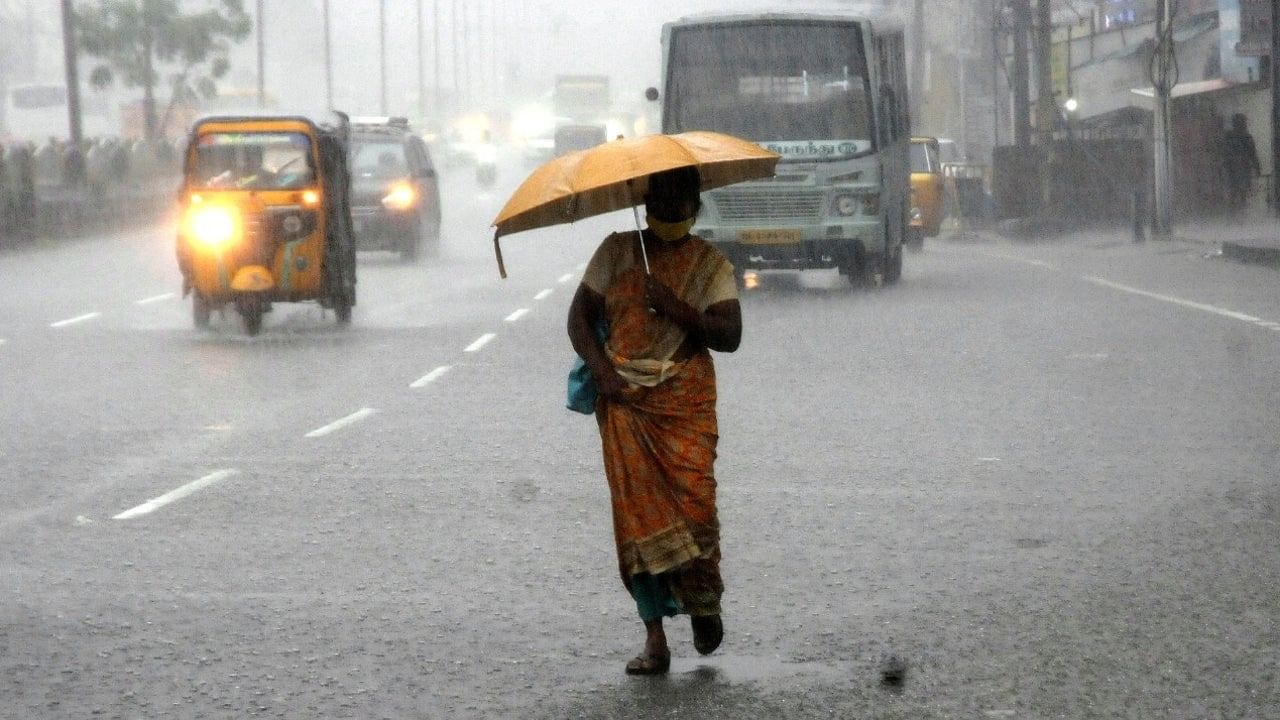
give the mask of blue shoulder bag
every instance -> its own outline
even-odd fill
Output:
[[[575,357],[574,363],[568,374],[567,381],[567,397],[566,408],[572,411],[588,415],[594,414],[596,401],[598,396],[598,388],[594,375],[581,357]],[[603,321],[596,326],[597,336],[602,344],[607,340],[607,326]]]

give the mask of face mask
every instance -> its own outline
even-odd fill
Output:
[[[672,223],[659,220],[651,215],[646,215],[647,226],[657,237],[666,242],[676,242],[688,235],[695,222],[696,218],[692,217],[682,221]]]

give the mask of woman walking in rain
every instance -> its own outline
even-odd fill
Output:
[[[695,647],[703,655],[713,652],[722,640],[719,528],[713,467],[718,439],[715,372],[709,351],[734,352],[740,344],[742,325],[733,267],[719,251],[690,231],[700,207],[698,169],[689,167],[652,174],[644,200],[649,228],[642,233],[616,233],[605,239],[588,265],[569,310],[568,329],[571,342],[596,379],[599,390],[596,412],[611,498],[615,540],[622,581],[635,600],[646,631],[645,649],[625,666],[628,674],[667,673],[671,661],[662,619],[681,613],[690,615]],[[607,340],[601,341],[595,329],[602,321],[608,326]]]

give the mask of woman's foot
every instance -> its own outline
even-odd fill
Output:
[[[715,651],[721,643],[723,638],[723,626],[720,614],[715,615],[697,616],[691,616],[691,624],[695,649],[702,655],[708,655]]]
[[[670,654],[658,656],[651,656],[646,653],[630,660],[626,665],[625,670],[628,675],[654,675],[665,674],[669,671],[670,663]]]
[[[626,673],[632,675],[654,675],[667,673],[670,666],[670,655],[661,618],[645,622],[646,632],[646,639],[644,652],[626,664]]]

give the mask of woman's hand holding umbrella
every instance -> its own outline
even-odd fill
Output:
[[[673,290],[650,275],[646,275],[646,300],[650,308],[660,316],[672,320],[688,332],[695,332],[700,330],[702,316],[697,310],[677,296]]]

